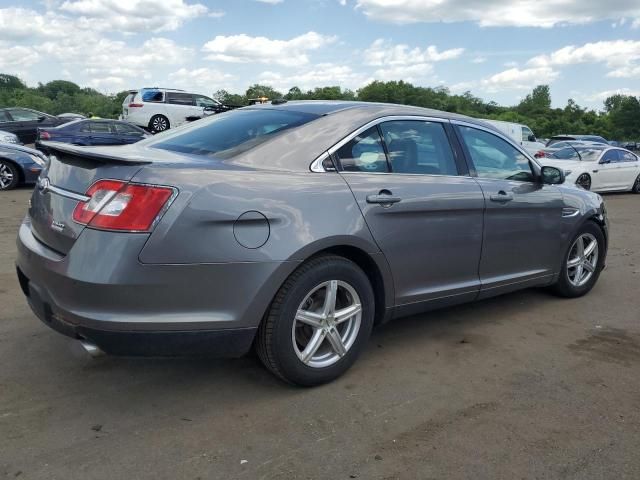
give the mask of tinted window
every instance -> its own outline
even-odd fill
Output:
[[[388,172],[388,167],[387,160],[380,136],[377,127],[373,127],[358,135],[339,149],[336,154],[341,166],[344,171],[358,172]]]
[[[243,152],[263,142],[288,129],[299,126],[318,118],[318,115],[290,111],[266,109],[262,110],[238,110],[227,113],[212,116],[186,128],[163,134],[158,143],[152,142],[151,147],[192,154],[214,156],[221,159],[228,158]]]
[[[29,110],[15,109],[11,109],[9,111],[14,121],[36,121],[43,115]]]
[[[524,126],[523,128],[522,126],[522,141],[529,141],[529,137],[534,135],[532,131],[529,127]]]
[[[610,163],[614,163],[618,162],[619,159],[618,150],[607,150],[602,157],[601,162],[605,163],[606,162]]]
[[[484,178],[521,181],[533,181],[534,178],[528,158],[513,146],[497,136],[482,130],[468,127],[460,127],[462,137],[474,164],[479,177]]]
[[[0,111],[0,122],[7,122],[11,121],[11,119],[9,115],[6,111]]]
[[[164,97],[163,92],[156,89],[143,89],[140,94],[142,101],[147,102],[164,102]]]
[[[552,158],[567,160],[579,160],[579,155],[577,150],[571,147],[569,147],[560,149],[552,154]]]
[[[392,121],[380,124],[383,137],[387,147],[392,172],[399,173],[446,175],[457,175],[458,173],[453,154],[446,133],[442,124],[435,122],[413,121]]]
[[[176,92],[167,92],[166,96],[167,100],[167,103],[181,105],[187,105],[189,106],[194,105],[194,98],[192,94]]]

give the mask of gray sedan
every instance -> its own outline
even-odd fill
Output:
[[[31,208],[19,230],[17,268],[21,287],[36,315],[52,328],[81,341],[90,352],[129,355],[211,354],[238,357],[254,346],[265,365],[280,378],[299,385],[315,385],[332,380],[346,371],[361,353],[374,325],[402,316],[489,297],[529,287],[547,287],[565,297],[579,297],[592,289],[604,265],[607,249],[607,217],[601,196],[564,183],[563,170],[538,165],[521,147],[485,123],[454,114],[408,106],[344,102],[291,102],[254,106],[223,113],[126,147],[77,147],[49,142],[52,154],[31,199]]]

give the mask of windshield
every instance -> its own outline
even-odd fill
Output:
[[[319,117],[318,115],[294,111],[271,109],[242,109],[212,116],[205,120],[200,121],[186,128],[178,130],[173,133],[163,134],[157,143],[150,144],[151,147],[184,153],[215,157],[221,159],[230,158],[258,145],[286,130],[305,124]]]

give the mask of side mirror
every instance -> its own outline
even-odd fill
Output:
[[[611,161],[607,159],[601,159],[599,162],[599,164],[609,164]]]
[[[537,142],[537,140],[535,136],[535,135],[532,134],[528,136],[528,141],[531,142]]]
[[[541,175],[542,183],[552,185],[556,185],[564,183],[565,179],[565,175],[564,171],[559,168],[554,167],[550,166],[543,166],[541,169]]]

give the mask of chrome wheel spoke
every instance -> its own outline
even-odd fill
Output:
[[[328,284],[326,288],[326,292],[324,304],[323,309],[323,316],[327,317],[333,314],[335,310],[336,298],[337,298],[338,282],[335,280],[331,280]]]
[[[592,277],[596,271],[598,263],[598,243],[596,238],[590,233],[584,233],[577,238],[571,247],[566,264],[567,274],[570,283],[576,287],[581,287],[586,284]]]
[[[362,308],[360,304],[354,304],[350,306],[336,311],[335,310],[334,316],[336,325],[342,323],[348,320],[362,311]]]
[[[318,329],[323,327],[324,317],[323,315],[303,310],[298,310],[295,318],[299,321],[314,328]]]
[[[333,328],[329,330],[327,335],[327,339],[331,345],[333,350],[341,357],[346,354],[347,350],[344,344],[341,336],[337,329]]]
[[[583,264],[583,268],[588,271],[588,272],[593,273],[595,270],[594,266],[588,261],[585,261]]]
[[[567,263],[567,267],[570,268],[574,268],[578,266],[582,261],[583,260],[579,257],[574,257],[576,258],[570,259]]]
[[[301,358],[304,363],[308,363],[312,358],[313,356],[318,350],[322,344],[326,336],[326,330],[319,329],[315,330],[309,342],[302,353],[302,358]]]
[[[585,248],[583,253],[584,257],[588,257],[594,252],[597,247],[597,242],[595,241],[593,241]]]

